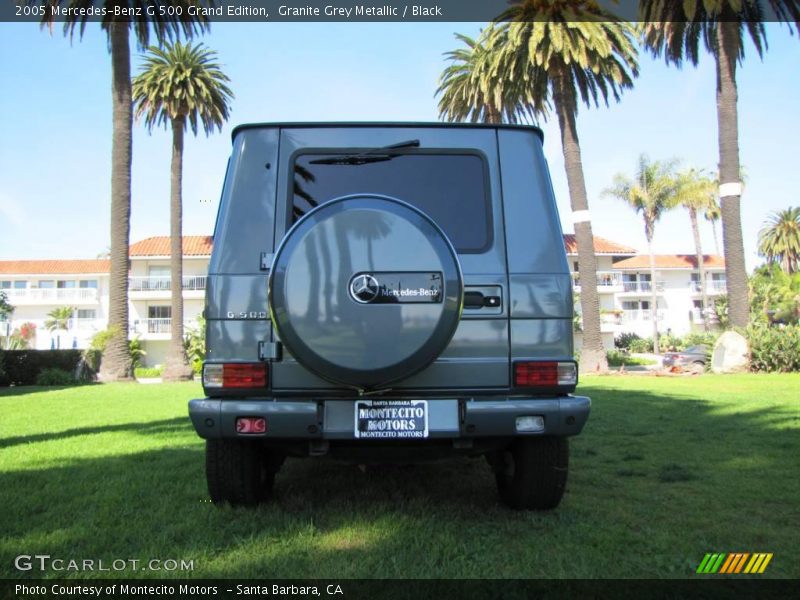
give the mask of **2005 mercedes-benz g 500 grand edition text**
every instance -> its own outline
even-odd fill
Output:
[[[443,457],[449,454],[485,455],[495,474],[502,501],[518,509],[552,509],[560,503],[568,474],[568,437],[580,433],[589,415],[590,399],[574,395],[578,372],[573,357],[573,308],[571,284],[559,220],[538,128],[511,126],[377,123],[373,124],[257,124],[236,127],[216,225],[207,289],[207,355],[203,371],[204,398],[189,402],[194,428],[206,441],[206,470],[211,500],[247,506],[269,498],[276,473],[286,456],[329,456],[364,464]]]

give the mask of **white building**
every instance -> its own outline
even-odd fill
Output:
[[[652,289],[654,285],[657,297],[657,317],[659,333],[670,333],[679,336],[695,331],[702,331],[704,327],[701,292],[696,255],[656,255],[655,282],[651,279],[649,254],[638,254],[635,249],[595,236],[595,248],[603,341],[606,348],[612,348],[614,337],[629,331],[643,337],[652,337],[653,330],[651,316]],[[726,293],[725,266],[724,259],[716,255],[704,255],[703,261],[706,272],[706,291],[709,307],[713,306],[715,298]],[[576,310],[580,312],[578,297],[581,288],[577,260],[577,247],[573,234],[565,235],[565,242],[576,295]],[[580,334],[576,334],[576,345],[580,345]]]
[[[9,301],[15,308],[10,321],[0,325],[0,335],[6,335],[26,323],[34,323],[37,333],[31,345],[37,349],[62,348],[86,348],[93,334],[108,327],[109,261],[104,259],[88,260],[60,260],[28,260],[0,261],[0,289],[6,292]],[[145,363],[149,365],[163,364],[171,332],[171,285],[168,237],[153,237],[131,244],[130,251],[129,291],[129,337],[139,337],[146,352]],[[183,241],[183,276],[184,326],[193,327],[204,306],[206,279],[212,244],[211,236],[184,236]],[[64,306],[74,307],[74,311],[66,330],[48,331],[45,325],[49,311]]]
[[[109,261],[104,259],[86,260],[0,260],[0,286],[15,309],[10,320],[0,323],[0,337],[6,336],[26,323],[34,323],[36,331],[32,346],[38,349],[61,348],[85,348],[94,334],[106,328],[108,320]],[[605,345],[611,349],[615,335],[631,331],[643,337],[652,336],[650,315],[651,285],[648,255],[638,254],[635,249],[595,236],[601,314],[601,326]],[[163,364],[171,330],[169,237],[149,237],[130,246],[129,305],[130,337],[139,337],[146,352],[145,363],[150,366]],[[658,298],[659,332],[680,335],[702,328],[700,288],[694,255],[657,255],[655,285]],[[184,326],[192,328],[203,309],[207,270],[212,246],[211,236],[184,236],[183,241],[183,272]],[[719,256],[706,256],[707,292],[710,299],[725,293],[724,261]],[[66,330],[48,331],[45,324],[49,311],[65,306],[75,309]],[[576,294],[580,294],[580,278],[577,267],[577,253],[574,235],[565,235],[565,243]]]

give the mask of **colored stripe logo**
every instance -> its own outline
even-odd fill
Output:
[[[704,557],[697,569],[696,573],[701,574],[762,574],[773,557],[773,553],[707,553]]]

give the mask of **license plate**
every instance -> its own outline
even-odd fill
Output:
[[[355,414],[354,437],[361,439],[416,439],[428,437],[428,408],[426,400],[356,400],[355,405]]]

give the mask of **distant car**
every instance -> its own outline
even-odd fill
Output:
[[[688,348],[680,352],[669,352],[664,355],[663,362],[663,367],[669,369],[684,369],[699,373],[704,371],[709,359],[710,350],[707,345],[699,344]]]

